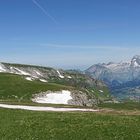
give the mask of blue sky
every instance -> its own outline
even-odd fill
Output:
[[[0,3],[0,61],[8,62],[21,63],[33,64],[56,67],[68,69],[71,68],[79,69],[84,69],[88,67],[93,64],[102,62],[128,60],[135,54],[140,54],[140,0],[1,0]]]

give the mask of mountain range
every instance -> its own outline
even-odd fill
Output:
[[[32,98],[39,98],[46,97],[49,93],[54,91],[58,93],[60,93],[60,91],[65,92],[67,92],[62,90],[68,90],[71,95],[72,99],[68,102],[71,105],[88,106],[92,106],[104,101],[108,100],[112,100],[109,93],[108,87],[101,81],[95,79],[81,72],[74,70],[65,70],[46,67],[28,65],[16,64],[4,63],[0,63],[0,101],[10,100],[19,101],[34,101],[36,100]]]
[[[120,99],[129,99],[133,100],[140,101],[140,55],[135,55],[130,61],[124,62],[115,63],[113,62],[98,64],[93,65],[86,70],[85,73],[96,79],[104,81],[109,87],[111,91],[112,94],[116,97]]]
[[[46,67],[27,65],[20,64],[0,63],[0,72],[1,74],[6,73],[22,76],[26,81],[35,82],[33,81],[38,81],[44,83],[54,83],[62,85],[69,86],[76,88],[77,98],[75,95],[74,97],[76,101],[79,97],[79,99],[78,103],[74,100],[74,104],[82,104],[84,99],[80,99],[81,98],[85,98],[80,95],[78,95],[79,91],[83,91],[84,95],[86,94],[86,103],[83,103],[87,105],[97,104],[97,102],[112,101],[112,99],[109,94],[108,88],[113,96],[119,100],[127,100],[140,101],[140,57],[139,55],[135,55],[130,61],[124,62],[123,61],[118,63],[112,62],[95,64],[93,65],[83,72],[75,70],[65,70]],[[92,100],[93,98],[92,103],[91,102],[91,98]],[[89,100],[87,100],[88,97]]]

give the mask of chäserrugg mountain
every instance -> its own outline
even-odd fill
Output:
[[[3,101],[30,102],[30,101],[38,103],[64,104],[83,106],[93,106],[98,104],[98,103],[106,101],[111,99],[108,88],[104,83],[80,72],[72,70],[66,70],[58,69],[47,67],[35,66],[18,64],[0,63],[0,100]]]

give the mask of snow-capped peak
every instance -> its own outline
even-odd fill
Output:
[[[114,69],[116,69],[114,70],[119,69],[123,67],[123,68],[126,67],[124,68],[133,67],[140,67],[140,55],[136,55],[130,60],[132,61],[122,61],[118,63],[110,62],[106,64],[103,64],[101,65],[107,68],[113,70]]]
[[[120,69],[122,67],[129,67],[131,64],[130,60],[129,62],[127,62],[122,61],[118,63],[110,62],[107,64],[103,64],[103,66],[109,69],[113,70]]]
[[[132,59],[131,62],[131,66],[134,67],[140,67],[140,56],[139,55],[135,55]]]

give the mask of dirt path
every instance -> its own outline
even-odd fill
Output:
[[[88,109],[74,108],[62,108],[48,107],[33,106],[29,106],[17,105],[12,105],[4,104],[0,104],[0,108],[16,109],[28,110],[35,111],[46,111],[61,112],[69,112],[73,111],[71,112],[75,111],[88,112],[97,112],[100,110]]]

